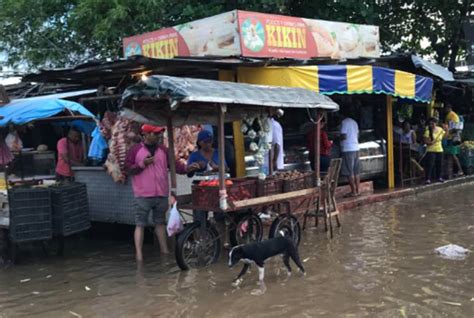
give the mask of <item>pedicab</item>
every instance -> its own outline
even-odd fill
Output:
[[[122,101],[122,115],[139,122],[167,126],[169,148],[174,149],[173,127],[185,125],[208,124],[216,125],[218,129],[219,172],[216,180],[201,182],[192,186],[192,194],[177,196],[178,208],[185,225],[183,230],[176,236],[175,253],[177,263],[182,270],[206,266],[218,260],[224,233],[219,233],[212,218],[202,224],[198,221],[189,221],[193,210],[221,212],[225,215],[230,244],[234,245],[263,240],[263,229],[261,214],[271,212],[273,219],[270,227],[269,238],[283,234],[289,236],[297,245],[301,238],[300,224],[297,216],[314,208],[319,194],[320,177],[319,168],[319,151],[315,153],[316,171],[311,174],[299,174],[294,179],[290,176],[261,178],[250,177],[240,178],[228,178],[225,172],[224,131],[224,123],[245,120],[252,118],[266,118],[279,108],[312,110],[318,119],[322,111],[337,111],[339,107],[328,97],[306,89],[257,85],[189,78],[181,78],[166,76],[150,76],[125,90]],[[170,185],[170,193],[176,196],[176,186],[175,151],[169,151]],[[315,119],[317,135],[319,136],[319,120]],[[315,138],[315,149],[319,149],[319,138]]]

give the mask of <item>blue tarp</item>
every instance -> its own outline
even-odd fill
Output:
[[[51,117],[60,113],[67,109],[77,114],[94,118],[96,117],[84,107],[76,102],[55,98],[52,94],[50,98],[44,97],[39,97],[20,99],[14,100],[0,108],[0,126],[6,126],[9,124],[21,125],[32,121]]]

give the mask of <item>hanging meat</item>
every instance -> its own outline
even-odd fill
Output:
[[[197,136],[200,130],[201,130],[200,126],[186,125],[188,126],[177,127],[173,129],[174,135],[174,140],[175,156],[177,160],[182,159],[187,161],[188,158],[191,152],[195,151],[196,147]],[[164,144],[168,147],[168,136],[165,132],[164,140]]]
[[[109,111],[104,112],[104,117],[101,122],[99,126],[100,131],[102,135],[103,135],[105,139],[110,140],[112,135],[112,131],[111,133],[112,128],[117,120],[118,116],[116,113]]]
[[[127,180],[127,176],[125,168],[125,161],[128,149],[134,144],[140,141],[140,124],[122,117],[117,117],[113,125],[110,130],[109,153],[106,162],[104,166],[115,182],[123,183]],[[202,127],[198,126],[183,126],[174,128],[174,138],[175,154],[176,160],[187,161],[191,152],[195,151],[196,147],[197,136]],[[164,144],[168,147],[168,136],[165,132],[164,139]],[[106,127],[109,123],[102,123],[100,127],[104,126],[104,131],[108,131]],[[107,116],[109,122],[114,119],[113,116]],[[107,118],[104,115],[104,120]]]
[[[125,162],[128,149],[135,143],[139,141],[139,133],[140,125],[122,117],[118,117],[111,129],[111,137],[109,143],[109,153],[104,166],[115,182],[123,183],[127,180],[127,176],[125,168]]]

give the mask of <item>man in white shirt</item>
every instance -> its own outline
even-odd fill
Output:
[[[283,130],[281,125],[274,117],[271,119],[272,127],[272,136],[273,166],[273,170],[283,170],[284,166],[283,137]],[[281,117],[283,114],[283,110],[278,110],[281,112],[277,112],[276,117]]]
[[[360,168],[359,159],[359,128],[357,123],[354,119],[350,118],[348,114],[343,112],[343,120],[341,124],[340,137],[341,154],[342,160],[341,174],[348,177],[350,187],[352,192],[347,195],[354,197],[360,195],[359,191],[360,179],[359,172]]]

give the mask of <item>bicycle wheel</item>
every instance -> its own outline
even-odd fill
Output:
[[[201,227],[199,222],[195,222],[188,226],[178,235],[175,250],[176,261],[179,267],[183,270],[188,270],[194,268],[201,268],[216,262],[219,258],[221,243],[218,232],[213,226],[209,225],[205,228],[204,233],[201,233]]]
[[[281,232],[285,233],[285,236],[290,237],[294,241],[296,246],[298,246],[301,238],[301,230],[300,225],[296,217],[289,215],[281,215],[276,218],[273,222],[270,228],[269,235],[270,239],[275,237],[282,236]]]
[[[241,214],[236,217],[235,224],[229,232],[230,243],[234,246],[242,244],[247,244],[253,242],[261,241],[263,237],[263,225],[261,220],[259,216],[255,214],[250,212],[250,213]]]

